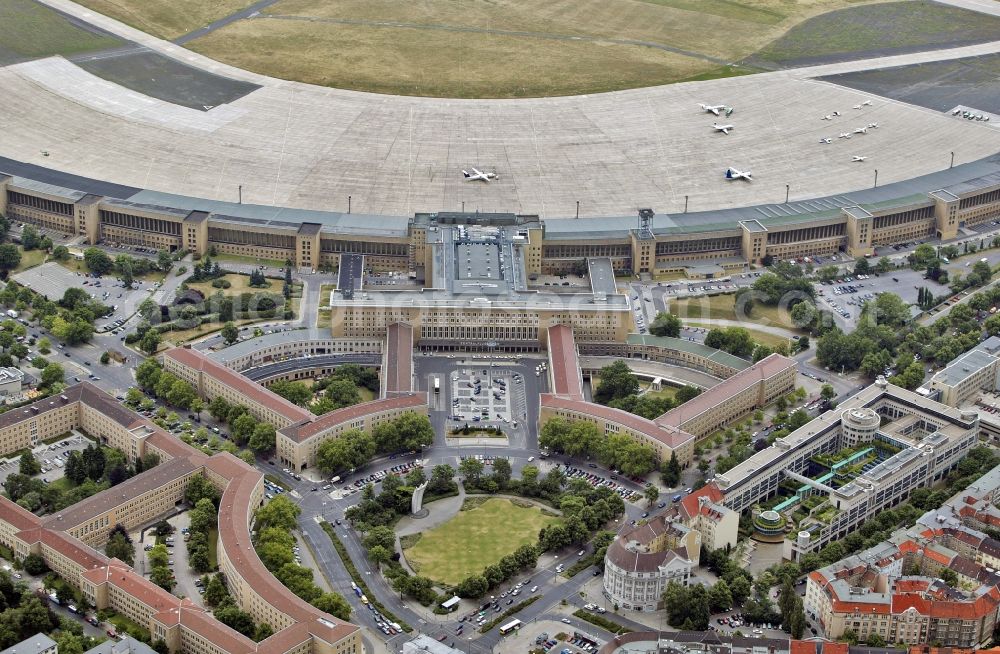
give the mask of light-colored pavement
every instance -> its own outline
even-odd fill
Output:
[[[579,200],[581,215],[634,215],[636,206],[650,206],[661,212],[691,211],[783,201],[788,183],[793,200],[842,193],[870,186],[875,167],[883,184],[948,167],[948,152],[954,150],[959,164],[1000,151],[1000,131],[994,125],[953,119],[937,112],[881,98],[858,112],[850,108],[870,95],[809,79],[814,76],[992,53],[1000,46],[996,43],[702,82],[582,96],[520,100],[446,100],[357,93],[266,78],[220,64],[86,10],[67,0],[45,0],[47,4],[187,63],[228,76],[261,84],[263,88],[206,113],[135,94],[99,79],[56,57],[0,69],[7,111],[0,118],[0,129],[10,136],[0,143],[0,155],[73,173],[175,193],[232,201],[243,184],[243,202],[344,211],[350,195],[354,212],[405,215],[430,209],[535,212],[546,218],[573,216]],[[736,105],[735,131],[727,136],[711,133],[712,118],[696,106],[710,97]],[[883,127],[847,144],[820,145],[818,138],[875,121]],[[459,171],[470,165],[497,170],[501,178],[490,184],[466,184]],[[754,169],[754,184],[725,184],[722,173],[726,164]],[[838,108],[845,115],[838,123],[828,124],[818,118]],[[850,155],[873,153],[865,164],[850,163]],[[207,173],[190,175],[192,167]]]

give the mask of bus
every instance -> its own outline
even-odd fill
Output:
[[[434,382],[434,390],[435,394],[440,393],[440,378],[435,377]]]
[[[515,619],[507,624],[500,627],[500,631],[501,635],[506,635],[518,629],[522,624],[521,620]]]

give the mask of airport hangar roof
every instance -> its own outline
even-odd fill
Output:
[[[838,216],[843,207],[860,206],[873,211],[925,202],[929,193],[942,189],[956,195],[975,190],[987,183],[1000,183],[1000,154],[983,159],[903,181],[837,195],[783,204],[772,204],[677,214],[655,214],[652,219],[652,230],[654,234],[686,233],[737,228],[740,221],[756,221],[765,227],[778,226],[802,220]],[[550,220],[544,221],[546,239],[578,240],[603,237],[620,237],[624,233],[639,226],[637,215]]]
[[[956,195],[980,188],[989,183],[1000,183],[1000,153],[975,161],[883,186],[801,201],[686,213],[654,214],[651,225],[654,234],[705,232],[734,229],[742,221],[756,221],[765,227],[784,225],[798,221],[828,217],[835,218],[844,207],[857,206],[878,210],[925,202],[929,193],[940,190]],[[236,223],[256,222],[261,225],[279,228],[297,229],[301,223],[317,223],[336,233],[356,233],[360,235],[406,236],[411,217],[361,214],[310,210],[228,202],[139,189],[65,173],[0,157],[0,174],[14,175],[14,184],[77,200],[86,194],[102,195],[144,205],[211,212],[215,221],[230,218]],[[639,226],[637,215],[544,220],[546,239],[571,240],[618,237]]]

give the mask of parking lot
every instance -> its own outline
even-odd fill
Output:
[[[81,273],[73,272],[54,262],[48,262],[41,265],[21,272],[13,276],[16,281],[54,300],[61,298],[67,288],[80,288],[93,298],[110,307],[117,307],[112,315],[98,320],[95,326],[100,332],[116,320],[128,317],[135,313],[138,307],[155,287],[155,282],[136,281],[132,289],[123,288],[123,284],[110,275],[100,278],[88,277]]]
[[[642,499],[643,495],[637,491],[626,487],[616,474],[612,474],[610,479],[606,478],[595,472],[573,467],[566,463],[564,465],[564,472],[566,476],[571,478],[576,477],[583,479],[593,486],[606,486],[619,495],[626,501],[637,502]],[[589,464],[592,468],[597,469],[597,464]],[[665,503],[661,502],[661,508],[666,507]]]
[[[83,451],[91,442],[81,435],[75,434],[50,445],[39,445],[32,449],[32,453],[42,467],[42,472],[33,477],[41,479],[47,483],[51,483],[63,477],[66,458],[71,451]],[[6,481],[8,475],[19,472],[19,458],[14,458],[6,461],[0,465],[0,484]]]
[[[471,421],[494,425],[499,422],[508,423],[512,422],[511,396],[515,391],[508,392],[508,388],[522,388],[521,384],[514,381],[514,372],[500,367],[488,369],[465,369],[451,374],[451,420],[463,423]]]

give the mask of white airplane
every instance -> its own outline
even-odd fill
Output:
[[[839,116],[842,114],[838,111],[835,111],[831,114],[835,117]]]
[[[719,116],[721,111],[726,110],[726,105],[712,105],[700,104],[701,109],[707,112],[712,113],[717,116]]]
[[[852,162],[862,162],[864,161],[869,157],[865,156],[861,156],[856,155],[852,156]]]
[[[830,138],[821,138],[819,142],[822,144],[830,144],[832,143],[832,139]]]
[[[751,171],[740,171],[732,167],[728,167],[725,172],[725,177],[727,181],[730,181],[742,179],[748,181],[752,181],[752,175]]]
[[[853,133],[858,134],[866,134],[868,129],[867,127],[860,127],[853,130]]]
[[[832,115],[826,115],[820,120],[824,120],[827,121],[832,120]]]
[[[475,168],[471,168],[471,173],[465,170],[461,170],[466,181],[477,181],[479,180],[488,182],[496,178],[496,173],[482,172]]]
[[[720,125],[716,123],[713,123],[713,127],[717,130],[723,133],[728,135],[729,131],[730,130],[734,129],[734,125],[729,124],[725,125]]]
[[[839,134],[838,138],[843,139],[850,139],[852,134],[848,133],[842,133],[840,134]]]
[[[861,106],[870,106],[872,105],[872,101],[871,100],[867,100],[863,102],[862,101]]]
[[[876,122],[872,122],[874,123],[869,123],[867,126],[867,128],[872,129],[877,129],[879,126],[880,125]]]

